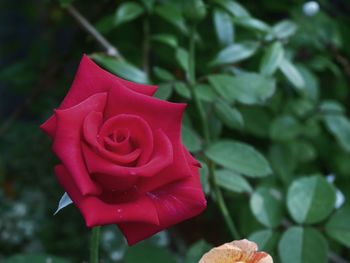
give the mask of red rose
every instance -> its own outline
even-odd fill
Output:
[[[82,213],[88,227],[109,224],[117,224],[131,245],[155,233],[198,214],[206,208],[206,201],[200,186],[198,169],[200,165],[189,153],[181,142],[181,118],[186,105],[163,101],[152,97],[156,90],[155,86],[142,85],[123,80],[101,69],[85,55],[81,62],[72,86],[59,108],[54,113],[41,127],[53,140],[53,150],[63,164],[55,166],[55,173],[60,183]]]

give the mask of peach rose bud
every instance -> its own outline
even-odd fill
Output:
[[[268,254],[264,252],[258,252],[258,247],[255,243],[245,239],[241,240],[235,241],[228,243],[226,243],[218,247],[211,249],[208,253],[204,254],[199,263],[273,263],[272,257]]]

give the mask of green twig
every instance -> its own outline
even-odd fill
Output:
[[[208,124],[203,106],[194,89],[196,83],[195,68],[195,34],[196,30],[194,25],[193,25],[190,32],[189,55],[189,62],[188,60],[189,67],[189,71],[187,75],[189,85],[189,89],[199,115],[199,117],[201,124],[204,138],[206,146],[210,144],[211,139],[210,138],[209,126]],[[217,203],[231,234],[234,239],[240,239],[237,229],[233,220],[230,215],[221,191],[216,182],[214,173],[215,165],[210,159],[205,159],[209,169],[209,174],[211,181],[211,183],[215,193]]]
[[[100,231],[101,227],[99,226],[95,226],[97,227],[93,227],[91,232],[90,247],[90,259],[89,263],[98,263],[99,261],[99,247]]]

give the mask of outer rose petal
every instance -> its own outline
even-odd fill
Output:
[[[182,116],[186,106],[184,103],[173,103],[161,100],[156,98],[143,95],[127,89],[122,86],[118,86],[118,88],[112,89],[108,92],[108,97],[105,112],[105,120],[121,114],[135,115],[138,116],[147,122],[150,127],[154,130],[161,129],[168,136],[171,141],[181,141],[181,130]]]
[[[248,263],[273,263],[271,256],[264,252],[257,252],[258,247],[255,243],[245,239],[242,240],[234,241],[233,242],[224,244],[218,247],[211,249],[208,253],[204,254],[199,263],[243,263],[243,262]]]
[[[197,165],[191,165],[191,169],[192,175],[189,177],[179,181],[160,188],[148,194],[152,199],[157,209],[160,223],[158,226],[150,224],[138,223],[123,223],[117,224],[123,233],[127,240],[129,245],[132,245],[162,230],[199,214],[206,208],[206,201],[202,191],[199,178],[198,167]]]
[[[123,222],[143,222],[156,225],[159,225],[158,215],[155,206],[147,196],[142,196],[135,200],[129,203],[111,204],[103,202],[98,196],[83,196],[78,189],[73,181],[71,176],[67,170],[63,165],[57,165],[55,168],[55,172],[58,179],[63,188],[65,189],[75,205],[77,206],[83,215],[87,226],[90,227],[101,225],[118,223]]]
[[[151,96],[155,93],[157,87],[153,86],[135,83],[121,79],[97,66],[96,64],[85,55],[83,55],[72,85],[68,93],[61,104],[57,109],[65,109],[74,106],[92,95],[96,93],[105,92],[112,88],[113,89],[119,86],[122,86],[144,95]],[[41,127],[49,136],[53,138],[55,134],[56,124],[55,116],[53,114]]]
[[[172,164],[164,169],[158,173],[149,178],[141,178],[139,184],[138,182],[138,187],[139,191],[144,193],[149,192],[161,187],[182,179],[193,176],[194,172],[193,171],[193,166],[197,167],[201,167],[200,163],[192,156],[182,144],[175,146],[178,149],[174,149],[174,151],[177,150],[177,158],[174,157]]]
[[[83,195],[92,194],[98,194],[102,191],[91,178],[86,169],[82,156],[80,142],[81,141],[82,125],[85,118],[91,111],[102,111],[105,105],[106,97],[106,93],[97,93],[74,107],[64,110],[58,110],[55,112],[57,121],[57,133],[54,139],[53,150],[60,159],[71,175],[78,188]]]

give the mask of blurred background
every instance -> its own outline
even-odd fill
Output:
[[[217,166],[215,177],[224,195],[229,212],[236,224],[240,236],[254,240],[274,257],[275,262],[289,263],[350,262],[350,129],[349,108],[350,54],[350,0],[303,1],[299,0],[273,0],[257,1],[205,0],[205,13],[199,13],[200,8],[181,1],[161,0],[96,1],[84,0],[23,0],[17,1],[1,0],[0,5],[0,262],[88,262],[89,233],[77,209],[72,204],[53,216],[64,190],[57,184],[52,168],[58,161],[51,152],[50,140],[39,130],[39,126],[59,104],[70,86],[82,54],[86,53],[103,67],[123,78],[142,83],[153,83],[160,86],[157,98],[190,103],[184,121],[183,138],[187,147],[200,159],[204,159],[204,152]],[[218,208],[205,165],[201,172],[203,187],[208,197],[208,209],[201,215],[161,233],[129,249],[115,225],[103,227],[101,239],[101,262],[152,263],[177,262],[196,263],[203,253],[212,247],[233,239]],[[195,19],[198,25],[195,33],[198,95],[204,103],[213,141],[219,141],[223,138],[244,143],[243,152],[249,147],[247,161],[236,168],[230,157],[213,147],[204,150],[201,128],[186,84],[189,26]],[[93,27],[93,32],[88,32],[86,24]],[[101,35],[107,42],[95,39]],[[258,163],[261,157],[264,161],[261,168]],[[261,173],[265,168],[272,172]]]

